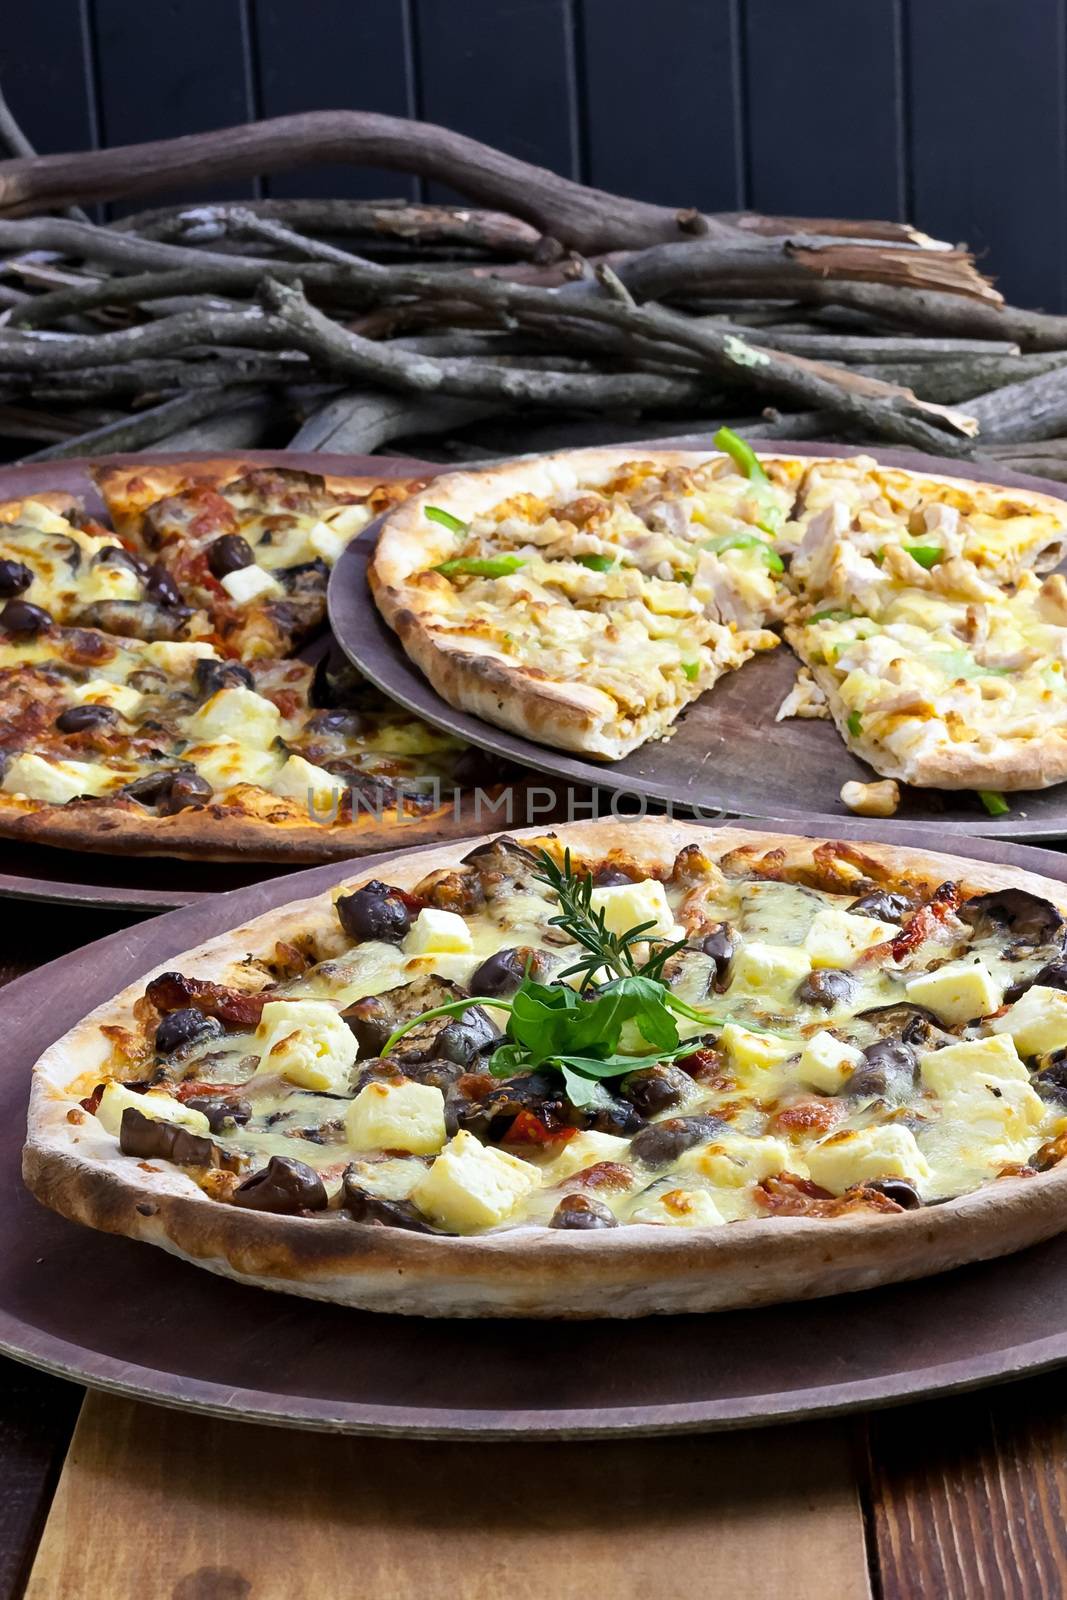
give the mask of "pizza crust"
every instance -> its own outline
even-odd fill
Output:
[[[41,1201],[76,1222],[155,1244],[182,1259],[247,1284],[365,1309],[425,1316],[631,1317],[657,1313],[702,1312],[820,1297],[928,1275],[966,1263],[994,1258],[1050,1237],[1067,1227],[1067,1163],[1033,1178],[1003,1177],[970,1195],[909,1213],[852,1213],[834,1219],[774,1218],[685,1231],[631,1223],[611,1232],[573,1233],[529,1227],[477,1237],[428,1236],[345,1221],[275,1216],[245,1211],[208,1199],[177,1167],[146,1168],[89,1125],[68,1123],[74,1079],[87,1094],[108,1052],[100,1023],[132,1023],[133,1007],[153,972],[99,1008],[45,1053],[34,1069],[23,1170],[26,1183]],[[697,842],[715,859],[737,849],[781,852],[781,867],[809,863],[817,839],[647,820],[573,824],[554,831],[561,843],[603,856],[618,850],[652,869],[669,866],[682,846]],[[157,968],[228,982],[241,980],[243,957],[305,932],[334,928],[331,892],[275,910]],[[930,885],[957,876],[973,891],[1015,886],[1049,898],[1067,912],[1065,885],[1035,875],[954,856],[863,842],[862,854],[886,873]],[[429,872],[454,865],[459,852],[451,845],[407,855],[377,869],[400,888],[412,888]],[[544,837],[544,828],[521,830],[519,839]],[[363,881],[357,874],[342,884],[348,890]]]

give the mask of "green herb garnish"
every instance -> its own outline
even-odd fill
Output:
[[[595,572],[606,572],[613,569],[617,564],[615,559],[607,555],[594,553],[592,554],[580,555],[575,558],[578,563]]]
[[[944,558],[944,552],[941,547],[928,545],[903,545],[904,551],[924,569],[929,570]]]
[[[424,508],[424,513],[427,519],[439,524],[456,534],[469,532],[469,525],[446,510],[435,506],[428,506]]]
[[[754,534],[735,533],[720,536],[714,539],[702,542],[700,547],[716,553],[721,553],[733,549],[755,550],[771,571],[784,572],[784,564],[780,556],[768,545]]]
[[[770,486],[770,480],[751,446],[740,436],[728,427],[722,426],[714,435],[713,444],[730,457],[741,472],[752,482]]]
[[[695,1045],[679,1038],[678,1018],[694,1021],[706,1029],[722,1028],[729,1018],[700,1010],[674,995],[662,978],[664,963],[687,942],[666,942],[649,938],[654,924],[648,921],[617,935],[606,928],[604,911],[592,909],[592,877],[574,872],[568,850],[561,865],[541,850],[541,870],[535,877],[556,892],[561,910],[548,924],[562,928],[585,954],[559,977],[580,976],[577,988],[557,980],[548,986],[526,977],[510,999],[469,996],[429,1010],[397,1027],[381,1049],[386,1058],[408,1032],[435,1018],[458,1015],[479,1004],[507,1014],[506,1032],[489,1061],[489,1072],[500,1079],[541,1067],[560,1071],[573,1105],[586,1105],[595,1097],[597,1081],[617,1078],[652,1063],[690,1054]],[[637,1054],[633,1046],[640,1039],[648,1049]],[[746,1022],[749,1031],[772,1032]],[[639,947],[649,958],[638,966]],[[627,1049],[621,1049],[625,1029]]]
[[[978,791],[978,797],[986,811],[991,817],[997,817],[1009,814],[1011,809],[1004,795],[996,791]]]
[[[513,555],[483,558],[473,557],[448,560],[435,566],[433,570],[447,577],[466,575],[488,578],[498,578],[513,574],[525,565],[523,558]]]
[[[853,710],[849,715],[847,719],[847,727],[850,734],[854,737],[858,737],[861,734],[862,724],[861,714],[857,711]]]

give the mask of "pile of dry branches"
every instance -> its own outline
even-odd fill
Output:
[[[0,105],[0,138],[13,158],[0,163],[0,434],[24,460],[141,448],[246,448],[263,443],[364,453],[402,442],[446,457],[695,431],[727,419],[759,436],[884,441],[1067,477],[1067,318],[1008,308],[968,254],[900,225],[678,211],[589,189],[438,127],[353,111],[310,113],[208,134],[71,156],[33,157]],[[379,201],[278,200],[156,209],[100,225],[67,208],[341,159],[446,181],[480,208]]]

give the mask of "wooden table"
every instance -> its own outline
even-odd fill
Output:
[[[1067,1594],[1067,1391],[1059,1373],[946,1401],[788,1428],[659,1440],[531,1445],[377,1441],[298,1433],[200,1418],[99,1395],[0,1360],[0,1600],[330,1600],[350,1593],[388,1600],[590,1599],[815,1600],[1047,1600]],[[0,981],[111,930],[115,921],[83,912],[8,903],[0,939]]]

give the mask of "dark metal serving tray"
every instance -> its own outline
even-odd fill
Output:
[[[831,721],[807,719],[773,720],[794,680],[798,664],[786,645],[756,658],[722,680],[684,713],[667,739],[651,741],[618,762],[602,763],[556,750],[452,708],[433,690],[380,615],[367,587],[366,572],[375,541],[373,533],[348,547],[333,572],[329,592],[330,617],[335,634],[352,661],[393,699],[451,733],[578,785],[619,791],[661,804],[701,811],[705,815],[817,820],[831,830],[850,814],[838,797],[846,780],[870,781],[874,773],[846,749]],[[989,817],[974,793],[906,788],[898,817],[878,825],[885,837],[895,838],[899,823],[934,823],[950,834],[1032,839],[1067,837],[1067,783],[1053,788],[1010,796],[1011,812],[1002,818]],[[863,450],[887,465],[984,481],[991,469],[902,450],[873,448]],[[766,453],[840,457],[859,453],[859,447],[775,441],[766,444]],[[996,482],[1063,497],[1063,484],[997,470]],[[707,438],[635,442],[633,448],[710,448]]]
[[[1012,1378],[1067,1361],[1067,1236],[1013,1256],[915,1283],[832,1299],[725,1314],[612,1322],[434,1321],[368,1314],[244,1287],[193,1267],[149,1246],[88,1231],[42,1208],[22,1186],[19,1171],[30,1066],[47,1044],[139,973],[228,928],[294,898],[320,892],[350,871],[388,874],[388,855],[327,866],[209,900],[115,934],[11,984],[0,997],[5,1048],[0,1083],[0,1181],[10,1209],[0,1239],[0,1353],[89,1385],[173,1406],[311,1429],[414,1436],[573,1437],[720,1429],[864,1408]],[[977,839],[966,846],[972,856],[1067,880],[1067,860],[1053,853]],[[927,828],[900,828],[895,840],[935,849],[944,838]],[[863,830],[845,823],[835,833],[856,838]]]

